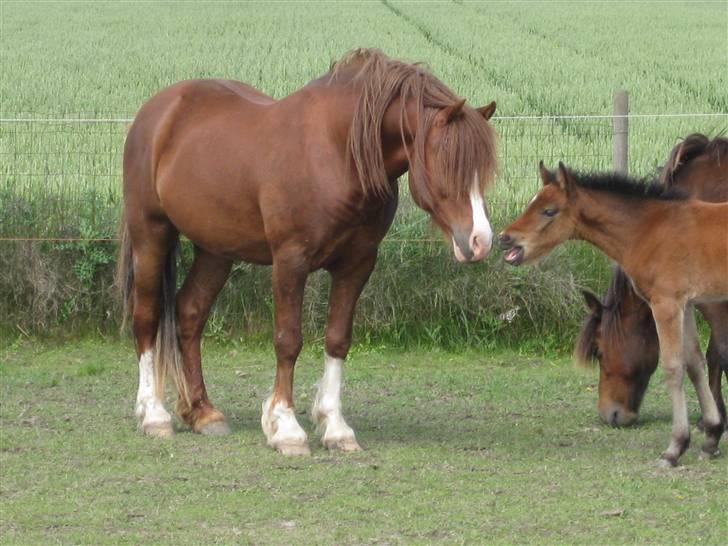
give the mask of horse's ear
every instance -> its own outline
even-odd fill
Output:
[[[487,105],[480,107],[476,109],[478,113],[482,115],[487,121],[492,117],[496,110],[496,102],[492,101]]]
[[[447,106],[441,109],[437,116],[436,125],[440,127],[444,126],[450,123],[460,114],[465,103],[465,99],[462,99],[449,106]]]
[[[543,184],[545,186],[556,182],[556,178],[554,174],[549,170],[545,166],[542,159],[539,163],[539,174]]]
[[[603,305],[599,298],[595,294],[590,291],[586,290],[582,290],[582,294],[585,300],[586,306],[587,311],[592,313],[597,317],[601,317],[603,309]]]
[[[572,177],[563,163],[560,160],[557,173],[556,180],[561,189],[567,193],[567,195],[571,194],[573,190],[574,186],[574,182]]]

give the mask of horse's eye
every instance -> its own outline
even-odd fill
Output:
[[[552,217],[556,215],[559,211],[559,209],[554,207],[555,208],[547,208],[542,211],[542,214],[548,217]]]

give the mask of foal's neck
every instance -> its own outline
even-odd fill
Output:
[[[669,203],[665,201],[622,196],[605,191],[580,188],[577,193],[574,220],[576,224],[575,232],[576,238],[590,242],[622,266],[628,253],[645,233],[649,225],[659,218]]]

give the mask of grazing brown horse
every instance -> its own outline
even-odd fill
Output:
[[[224,417],[209,400],[201,372],[200,337],[212,305],[236,260],[272,266],[276,375],[272,395],[263,403],[261,423],[268,445],[285,454],[309,453],[306,434],[296,420],[293,405],[293,371],[302,345],[301,312],[304,288],[308,274],[323,267],[332,277],[325,345],[325,369],[312,410],[326,448],[348,451],[361,449],[341,413],[342,367],[350,345],[354,307],[376,261],[378,246],[391,225],[398,201],[398,178],[408,171],[411,196],[452,241],[457,260],[476,262],[488,254],[493,240],[483,201],[483,191],[492,181],[496,166],[495,135],[487,121],[495,111],[495,103],[474,110],[422,66],[390,59],[378,50],[356,50],[345,56],[323,76],[282,100],[275,100],[243,83],[225,80],[189,80],[164,89],[142,106],[129,130],[124,151],[124,211],[119,271],[124,299],[132,316],[140,376],[136,410],[141,429],[149,435],[170,436],[174,430],[163,400],[165,374],[170,371],[178,391],[177,414],[195,433],[224,434],[229,430]],[[195,260],[179,292],[175,287],[175,250],[180,233],[194,243]]]
[[[584,294],[590,313],[586,318],[575,348],[575,359],[584,365],[597,361],[600,366],[598,412],[603,421],[614,426],[625,426],[636,422],[642,400],[650,379],[658,364],[659,346],[654,320],[648,304],[636,294],[629,279],[621,268],[616,268],[604,302],[587,290]],[[720,137],[711,139],[701,134],[694,134],[687,137],[671,151],[668,161],[661,169],[660,182],[667,186],[684,189],[697,199],[712,202],[728,202],[728,139]],[[725,426],[728,421],[721,389],[721,376],[728,373],[728,303],[704,303],[696,306],[712,329],[707,354],[709,384]]]
[[[618,174],[582,174],[567,170],[561,162],[556,173],[548,171],[541,162],[540,170],[543,187],[533,198],[523,213],[500,234],[499,239],[507,263],[514,265],[534,262],[567,239],[580,239],[590,242],[619,264],[631,280],[637,293],[649,304],[656,324],[660,348],[660,357],[673,407],[673,425],[671,442],[659,461],[665,466],[674,466],[689,444],[690,435],[683,383],[685,370],[695,387],[703,414],[706,437],[702,450],[705,456],[717,456],[719,440],[723,430],[720,415],[704,374],[704,358],[699,346],[693,306],[700,303],[728,301],[728,203],[714,204],[686,198],[686,194],[659,184],[640,183]]]

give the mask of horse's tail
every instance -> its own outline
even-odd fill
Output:
[[[176,295],[177,261],[179,253],[179,240],[175,239],[174,243],[169,249],[164,264],[161,280],[161,297],[159,319],[155,342],[153,366],[155,377],[156,396],[163,400],[167,374],[171,374],[173,380],[182,399],[189,404],[189,390],[184,372],[177,334],[175,299]],[[120,245],[116,276],[116,284],[119,291],[123,307],[122,330],[125,328],[126,322],[134,312],[134,304],[133,291],[134,285],[133,254],[128,223],[123,212],[119,232]]]
[[[125,330],[128,318],[133,312],[133,302],[132,293],[134,284],[133,257],[129,229],[125,213],[122,211],[118,233],[119,243],[119,248],[115,278],[115,285],[118,291],[122,307],[122,319],[120,328],[122,332]]]

